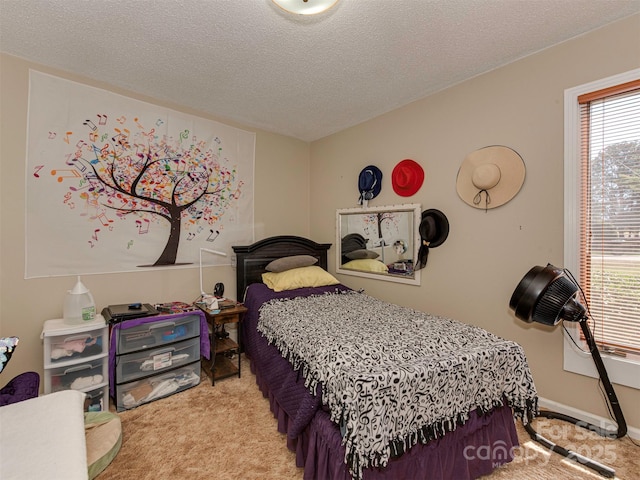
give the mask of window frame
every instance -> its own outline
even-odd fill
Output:
[[[579,96],[629,82],[640,78],[640,68],[564,90],[564,98],[564,260],[565,266],[576,278],[580,278],[580,225],[581,173],[580,106],[578,102]],[[574,343],[585,345],[580,338],[580,328],[578,324],[568,322],[564,324],[567,332],[564,336],[564,370],[596,378],[599,377],[590,354],[579,349]],[[640,360],[632,357],[624,358],[606,354],[601,351],[602,357],[611,381],[616,383],[640,390]]]

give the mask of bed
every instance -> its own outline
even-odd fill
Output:
[[[477,478],[512,460],[518,441],[513,419],[518,417],[526,421],[537,414],[537,393],[521,347],[475,327],[380,301],[332,280],[280,291],[269,276],[262,279],[268,265],[278,259],[313,257],[313,265],[290,270],[326,269],[329,245],[294,236],[276,236],[245,246],[233,246],[237,259],[237,295],[249,310],[243,320],[242,345],[262,393],[268,398],[280,432],[287,434],[287,447],[296,453],[296,464],[304,469],[304,479],[462,479]]]

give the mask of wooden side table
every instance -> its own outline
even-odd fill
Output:
[[[209,336],[211,352],[211,359],[202,358],[202,365],[203,369],[211,379],[212,385],[216,385],[214,381],[233,376],[241,377],[241,359],[240,350],[242,317],[247,312],[247,308],[238,302],[234,307],[223,309],[218,313],[213,313],[203,309],[207,322],[211,327],[211,333]],[[224,325],[233,323],[237,324],[237,331],[238,343],[228,337],[224,337],[219,333],[224,332]],[[230,358],[234,355],[237,355],[237,364]]]

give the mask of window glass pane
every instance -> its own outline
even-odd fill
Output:
[[[640,352],[640,89],[590,101],[582,108],[584,185],[582,209],[583,237],[581,244],[581,282],[586,293],[593,322],[592,328],[597,341],[610,345]]]

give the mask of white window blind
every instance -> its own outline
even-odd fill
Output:
[[[597,342],[605,347],[619,352],[640,353],[640,79],[617,86],[579,96],[581,127],[582,178],[580,232],[580,283],[585,293],[592,320],[592,329]]]

